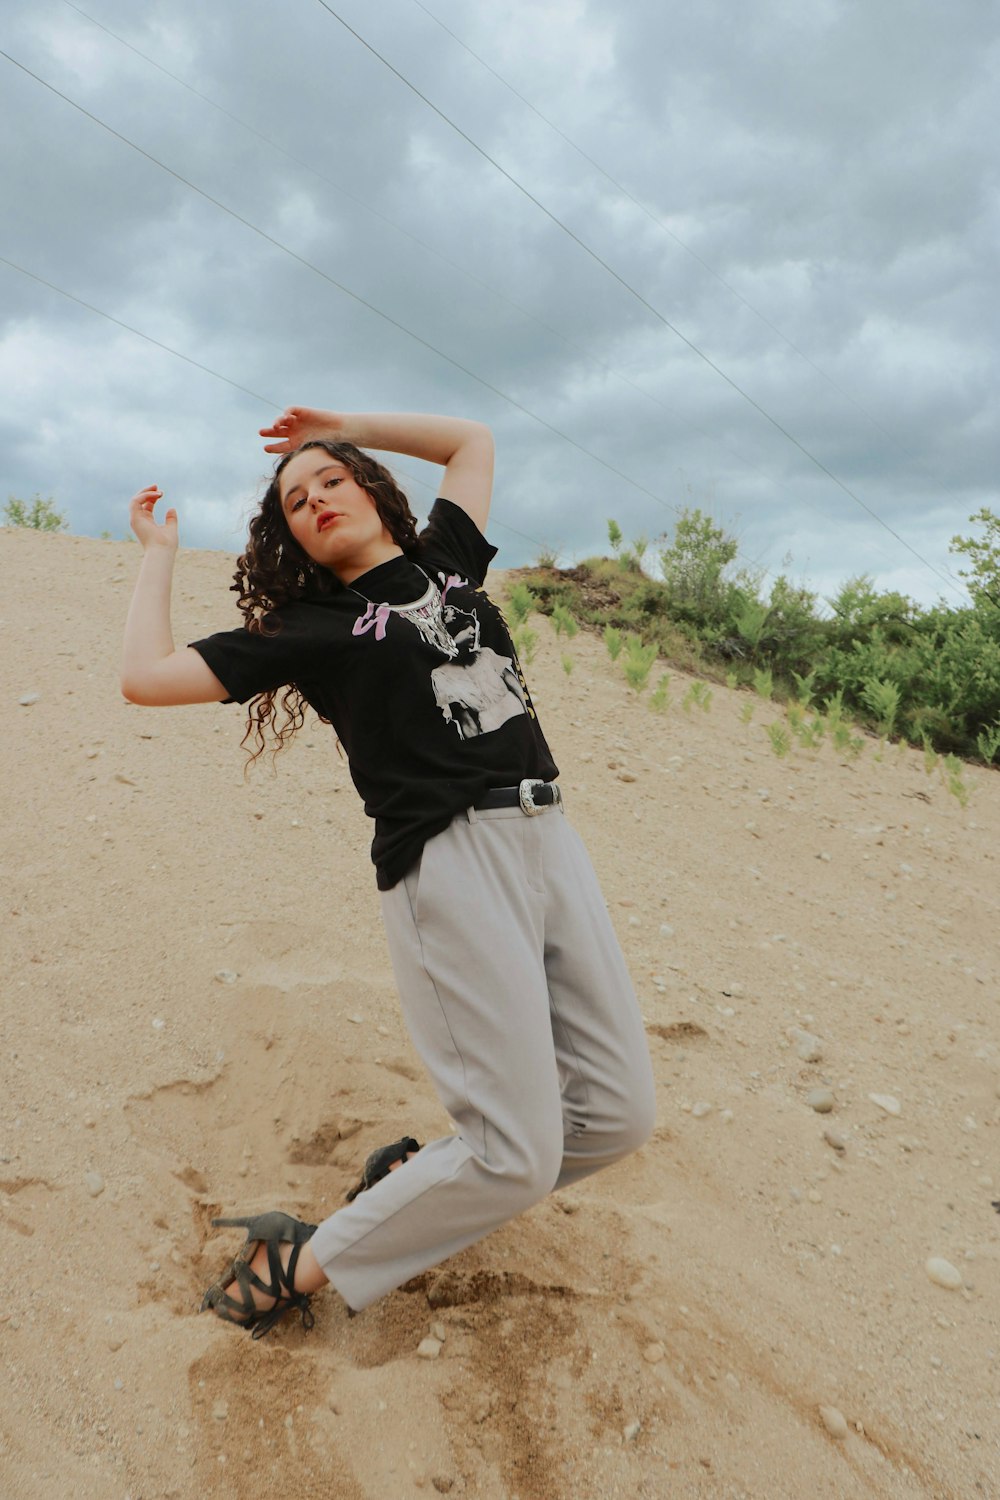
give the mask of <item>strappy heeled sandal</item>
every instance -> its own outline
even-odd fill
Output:
[[[212,1227],[242,1227],[247,1229],[246,1241],[225,1274],[205,1292],[199,1311],[213,1308],[220,1318],[250,1330],[254,1341],[265,1336],[288,1311],[295,1309],[301,1312],[303,1329],[312,1329],[315,1320],[311,1308],[311,1295],[295,1291],[295,1271],[301,1248],[314,1234],[317,1226],[305,1223],[280,1212],[274,1211],[255,1216],[213,1219]],[[257,1243],[267,1244],[270,1285],[251,1270],[249,1262]],[[262,1310],[255,1304],[252,1287],[276,1300],[271,1308]],[[279,1245],[291,1242],[292,1248],[287,1267],[281,1265]],[[228,1292],[235,1285],[240,1295],[239,1300]]]
[[[351,1202],[363,1191],[368,1189],[388,1175],[394,1162],[407,1162],[410,1156],[423,1148],[413,1137],[405,1137],[399,1141],[376,1149],[366,1159],[362,1176],[360,1182],[346,1194],[346,1201]]]

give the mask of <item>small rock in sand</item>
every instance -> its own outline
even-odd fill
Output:
[[[788,1035],[794,1045],[797,1056],[804,1062],[817,1062],[821,1060],[823,1055],[823,1044],[820,1038],[810,1032],[800,1028],[791,1028]]]
[[[234,970],[222,969],[216,972],[215,977],[216,981],[229,985],[236,983],[239,976]]]
[[[848,1427],[845,1417],[836,1407],[821,1405],[819,1409],[819,1414],[828,1433],[835,1438],[842,1439],[846,1437],[848,1432]]]
[[[31,706],[39,701],[40,695],[34,692],[30,692],[21,695],[18,700],[19,706]]]
[[[713,1106],[710,1102],[704,1101],[699,1101],[691,1106],[691,1113],[694,1118],[703,1118],[712,1112]]]
[[[96,1170],[87,1172],[85,1176],[85,1181],[88,1193],[93,1197],[99,1196],[105,1189],[105,1183],[102,1174]]]
[[[897,1116],[901,1115],[901,1104],[894,1096],[886,1094],[870,1093],[868,1096],[869,1100],[890,1115]]]
[[[814,1111],[822,1114],[829,1113],[834,1109],[835,1099],[831,1090],[826,1088],[818,1088],[810,1091],[806,1100],[809,1107]]]
[[[637,1420],[633,1420],[624,1427],[623,1431],[623,1435],[626,1442],[634,1442],[641,1430],[641,1423]]]
[[[643,1357],[645,1361],[651,1364],[655,1364],[661,1361],[665,1356],[666,1351],[662,1343],[654,1342],[647,1345],[643,1350]]]
[[[960,1288],[963,1283],[962,1274],[957,1268],[944,1258],[938,1257],[932,1257],[927,1260],[925,1269],[930,1280],[937,1285],[952,1290]]]
[[[418,1357],[430,1360],[439,1358],[442,1345],[438,1339],[431,1337],[427,1337],[422,1340],[418,1346],[416,1353]]]
[[[823,1140],[837,1152],[842,1153],[846,1151],[847,1145],[847,1138],[839,1131],[833,1128],[827,1128],[823,1133]]]

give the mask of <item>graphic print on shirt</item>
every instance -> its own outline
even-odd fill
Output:
[[[501,654],[481,643],[481,624],[476,612],[447,603],[447,594],[452,587],[470,587],[460,575],[439,575],[440,589],[429,579],[429,589],[420,599],[402,606],[368,602],[366,612],[355,622],[352,633],[357,636],[373,631],[377,642],[385,638],[389,618],[394,614],[414,625],[426,643],[445,657],[445,662],[430,672],[435,700],[447,724],[453,724],[463,741],[492,731],[519,714],[533,715],[529,698],[515,658]]]
[[[528,710],[527,699],[513,660],[481,645],[479,620],[475,613],[445,606],[445,619],[452,640],[457,649],[452,660],[434,669],[431,676],[436,701],[446,721],[454,725],[463,741],[497,729],[509,719]]]

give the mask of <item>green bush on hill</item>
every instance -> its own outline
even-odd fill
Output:
[[[568,614],[603,636],[612,654],[629,635],[681,669],[750,687],[771,682],[775,700],[837,705],[837,711],[884,735],[992,764],[1000,753],[1000,518],[984,509],[969,519],[985,529],[982,536],[952,538],[951,549],[970,560],[965,577],[973,603],[955,609],[942,601],[929,609],[894,591],[879,592],[869,576],[847,579],[822,615],[817,594],[781,575],[764,596],[759,575],[735,567],[738,544],[701,511],[682,511],[670,543],[658,551],[660,578],[644,572],[645,540],[626,548],[618,523],[608,522],[614,557],[593,557],[566,571],[539,567],[522,579],[538,610],[564,622]]]

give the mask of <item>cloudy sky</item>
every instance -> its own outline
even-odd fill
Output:
[[[288,403],[358,410],[440,410],[487,420],[498,434],[499,468],[491,534],[505,567],[532,561],[544,544],[567,562],[607,548],[608,516],[630,536],[668,533],[681,507],[700,507],[738,537],[743,561],[827,593],[861,571],[924,602],[964,599],[947,542],[980,506],[998,507],[1000,11],[992,0],[778,0],[682,5],[653,0],[508,0],[502,7],[447,0],[81,0],[5,0],[0,21],[3,213],[0,234],[0,494],[52,496],[76,533],[123,535],[129,495],[157,481],[180,511],[182,544],[238,551],[266,462],[256,430]],[[396,466],[420,514],[433,498],[434,470],[408,459]]]

